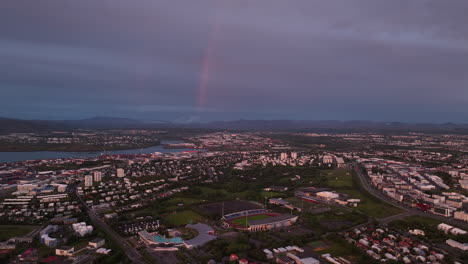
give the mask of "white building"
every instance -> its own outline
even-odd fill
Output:
[[[465,235],[467,232],[464,230],[458,228],[454,228],[450,230],[450,233],[454,235]]]
[[[93,231],[93,226],[89,225],[85,225],[87,224],[84,222],[79,222],[81,223],[76,223],[72,224],[72,227],[74,231],[82,237],[86,235],[91,234]]]
[[[345,163],[344,159],[340,157],[336,157],[335,159],[336,165],[338,168],[342,168],[345,167]]]
[[[93,173],[93,177],[95,182],[100,182],[102,179],[102,173],[99,171],[94,171]]]
[[[37,184],[18,184],[17,187],[17,191],[22,192],[28,192],[39,187],[38,186]]]
[[[97,239],[94,239],[89,242],[89,246],[93,247],[94,248],[98,248],[104,246],[105,242],[105,239],[99,238],[95,238]]]
[[[74,251],[74,247],[67,246],[63,246],[59,248],[57,248],[55,252],[57,256],[66,256],[68,257],[73,256]]]
[[[425,232],[423,230],[417,229],[413,229],[415,230],[409,230],[409,233],[415,235],[425,236]]]
[[[463,211],[456,211],[454,214],[454,218],[460,220],[464,221],[468,221],[468,213],[467,213]]]
[[[468,180],[462,179],[460,180],[459,181],[460,185],[463,189],[467,190],[465,189],[468,189]]]
[[[297,159],[297,152],[292,152],[291,155],[292,160],[293,159]]]
[[[453,226],[443,223],[442,223],[438,225],[437,228],[437,229],[446,233],[447,234],[453,227]]]
[[[67,185],[65,184],[59,184],[55,185],[57,186],[57,191],[60,192],[65,192],[67,188]]]
[[[457,248],[461,250],[466,251],[468,250],[468,243],[461,243],[451,239],[448,239],[446,242],[449,246]]]
[[[323,156],[322,160],[323,164],[332,164],[333,162],[333,157],[329,155],[324,155],[326,156]]]
[[[320,264],[320,262],[316,259],[311,257],[305,258],[300,258],[294,254],[290,253],[287,253],[287,257],[288,257],[295,261],[295,263],[300,264]]]
[[[339,198],[339,195],[335,193],[326,191],[322,191],[324,192],[319,192],[316,194],[317,198],[318,198],[329,201],[329,200],[333,200]]]
[[[288,154],[286,153],[281,153],[280,158],[282,160],[286,160],[288,158]]]
[[[116,171],[117,177],[124,177],[125,176],[124,169],[120,168],[119,167]]]
[[[93,184],[93,176],[91,175],[86,175],[85,178],[85,186],[88,187],[92,186]]]

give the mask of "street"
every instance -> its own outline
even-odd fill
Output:
[[[89,216],[92,223],[100,228],[116,243],[123,249],[125,253],[132,262],[138,264],[142,263],[143,264],[147,263],[140,253],[136,249],[131,247],[124,242],[125,240],[103,221],[96,214],[92,209],[87,206],[79,195],[74,191],[79,200],[83,205]]]

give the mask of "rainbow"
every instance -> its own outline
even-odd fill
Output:
[[[198,87],[197,106],[199,108],[205,107],[207,100],[207,88],[208,86],[210,69],[213,65],[213,57],[215,46],[216,39],[219,31],[218,17],[218,13],[215,8],[214,22],[213,23],[209,33],[207,45],[203,53],[199,83]]]

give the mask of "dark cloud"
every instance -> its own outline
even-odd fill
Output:
[[[436,0],[415,1],[399,0],[314,1],[308,0],[287,1],[279,0],[120,1],[116,0],[46,1],[5,0],[0,5],[0,115],[39,118],[72,118],[99,115],[115,115],[161,119],[177,119],[185,116],[203,119],[242,118],[358,119],[411,121],[468,121],[468,29],[468,2],[463,0],[442,1]],[[203,73],[206,79],[205,100],[200,100],[200,78]],[[207,70],[203,72],[203,62],[207,63]]]

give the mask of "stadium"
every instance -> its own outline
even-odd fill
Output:
[[[224,227],[230,227],[235,228],[241,230],[252,232],[263,231],[290,226],[297,221],[298,216],[296,216],[289,214],[281,214],[277,213],[264,209],[255,209],[253,210],[249,210],[241,211],[225,215],[221,219]]]

